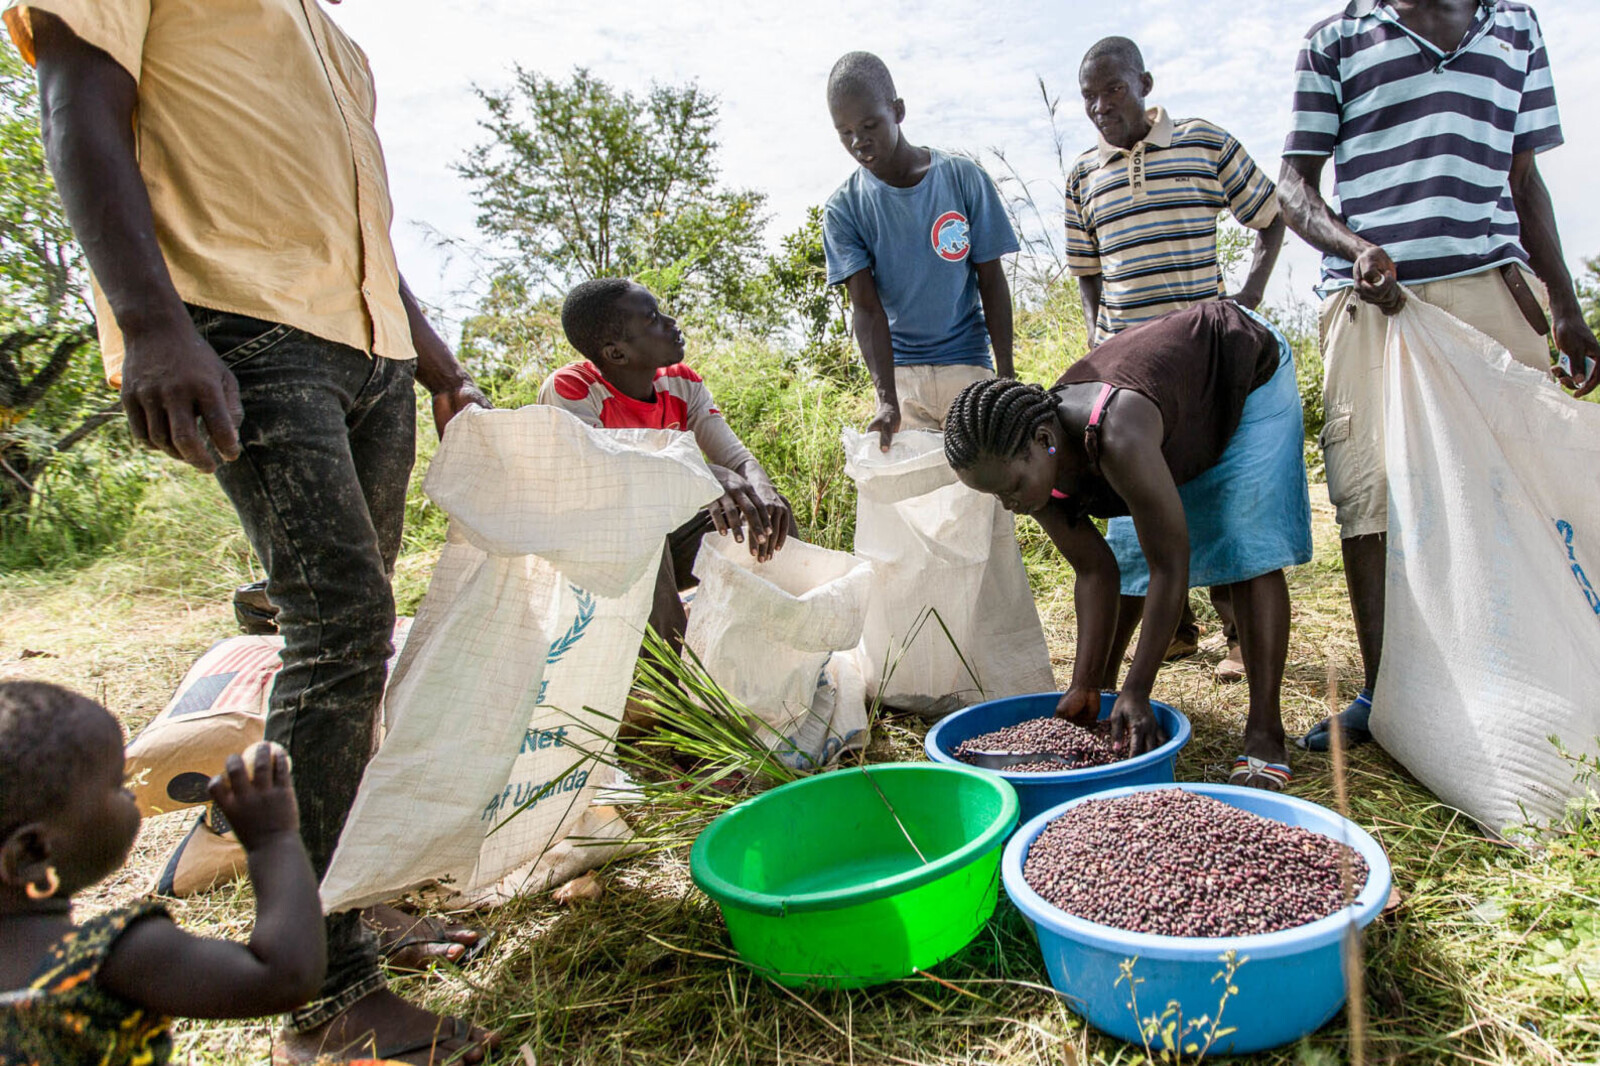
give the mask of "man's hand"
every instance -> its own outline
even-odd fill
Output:
[[[490,410],[494,407],[472,380],[467,380],[453,386],[434,393],[432,397],[432,411],[437,433],[442,440],[447,425],[454,416],[469,406],[478,406]]]
[[[1164,743],[1168,738],[1155,717],[1148,698],[1125,693],[1118,696],[1110,717],[1113,747],[1126,751],[1126,757],[1131,758],[1152,750]]]
[[[884,400],[880,400],[874,417],[867,427],[867,433],[879,433],[881,451],[887,453],[891,447],[893,435],[899,431],[902,419],[898,404]]]
[[[1577,308],[1554,317],[1552,328],[1556,346],[1563,357],[1563,363],[1555,368],[1554,373],[1563,386],[1574,390],[1573,395],[1580,398],[1591,392],[1600,382],[1600,344]]]
[[[717,532],[722,535],[732,534],[738,543],[745,543],[744,526],[749,525],[751,552],[761,558],[763,549],[771,538],[771,528],[768,507],[751,483],[739,473],[713,464],[711,470],[722,484],[724,495],[709,505],[708,511]]]
[[[1101,707],[1101,694],[1099,690],[1077,687],[1071,687],[1058,702],[1054,716],[1086,729],[1092,728],[1098,721]]]
[[[1398,281],[1396,265],[1386,251],[1377,245],[1367,244],[1355,260],[1352,274],[1356,293],[1361,300],[1378,306],[1385,315],[1393,315],[1404,306],[1405,294]]]
[[[122,369],[121,399],[134,439],[211,474],[216,468],[215,456],[205,446],[207,438],[224,461],[232,461],[241,454],[238,431],[244,416],[234,375],[186,318],[160,330],[125,333],[126,352]]]
[[[209,796],[219,807],[247,851],[252,850],[279,833],[299,834],[298,809],[291,778],[288,754],[279,745],[262,742],[244,754],[251,756],[251,765],[247,767],[243,757],[238,754],[228,756],[224,772],[213,778],[209,785]]]
[[[768,481],[761,479],[753,479],[752,486],[764,510],[768,523],[769,535],[766,540],[752,542],[752,552],[760,562],[766,562],[783,547],[789,536],[797,534],[797,528],[789,501]]]

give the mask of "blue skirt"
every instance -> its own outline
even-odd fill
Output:
[[[1258,315],[1251,315],[1279,339],[1280,361],[1274,377],[1248,395],[1239,425],[1216,466],[1178,488],[1190,541],[1189,587],[1223,586],[1310,561],[1312,554],[1309,498],[1304,457],[1303,415],[1291,348],[1281,333]],[[1149,569],[1139,545],[1131,517],[1119,517],[1110,521],[1106,538],[1119,564],[1122,595],[1145,596],[1149,583]]]

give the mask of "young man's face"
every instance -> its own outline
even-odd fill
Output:
[[[901,100],[847,93],[830,100],[830,114],[841,144],[858,163],[876,176],[883,178],[900,143],[900,124],[904,116],[904,105]]]
[[[628,290],[617,302],[623,325],[621,339],[606,344],[603,354],[617,365],[654,369],[659,369],[682,362],[685,351],[684,335],[674,319],[661,311],[654,296],[643,286],[631,283]]]
[[[1130,148],[1147,132],[1145,99],[1153,85],[1153,78],[1146,72],[1132,70],[1126,62],[1114,56],[1103,56],[1083,65],[1080,71],[1080,88],[1087,116],[1108,143],[1125,149]]]

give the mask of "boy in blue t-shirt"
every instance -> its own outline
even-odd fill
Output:
[[[1019,245],[993,181],[973,160],[910,144],[899,129],[906,111],[883,61],[868,52],[851,52],[835,63],[827,87],[829,111],[842,144],[860,166],[827,201],[823,215],[828,284],[846,283],[853,311],[853,330],[874,383],[879,405],[867,431],[879,433],[885,452],[899,429],[941,429],[948,405],[966,384],[984,377],[1012,377],[1012,299],[999,257],[1018,251]]]

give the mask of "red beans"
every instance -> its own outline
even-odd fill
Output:
[[[1083,802],[1050,823],[1030,847],[1023,871],[1025,880],[1042,897],[1065,912],[1104,925],[1135,932],[1185,937],[1225,937],[1273,932],[1306,924],[1339,911],[1344,903],[1340,867],[1341,852],[1350,854],[1352,894],[1360,893],[1369,872],[1363,858],[1328,836],[1266,819],[1202,795],[1174,788]]]
[[[1103,765],[1121,760],[1126,756],[1113,748],[1109,738],[1109,725],[1103,724],[1092,731],[1058,718],[1045,717],[1029,720],[966,740],[955,748],[954,755],[965,762],[966,753],[974,751],[1004,752],[1018,754],[1053,753],[1070,761],[1070,767],[1051,761],[1013,765],[1006,768],[1007,773],[1052,772]]]

